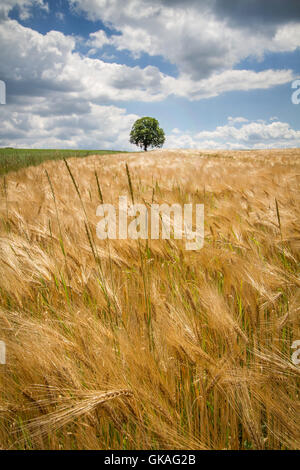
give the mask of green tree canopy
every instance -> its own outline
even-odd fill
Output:
[[[149,117],[142,117],[135,122],[130,133],[130,143],[134,144],[142,148],[147,151],[149,147],[162,147],[165,141],[165,135],[163,129],[159,127],[159,122],[155,118]]]

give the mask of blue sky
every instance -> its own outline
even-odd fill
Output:
[[[7,104],[0,107],[2,124],[0,132],[0,146],[47,148],[90,148],[135,149],[128,143],[128,136],[134,120],[144,115],[156,117],[167,134],[166,147],[218,148],[253,148],[298,147],[300,143],[300,106],[292,103],[292,84],[300,74],[300,2],[296,0],[239,0],[240,9],[233,0],[151,0],[8,0],[4,0],[0,7],[0,79],[7,83]]]

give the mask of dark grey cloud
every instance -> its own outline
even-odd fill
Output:
[[[300,21],[300,0],[183,0],[156,0],[163,6],[170,6],[184,8],[192,7],[204,12],[208,11],[212,11],[218,16],[239,24],[247,24],[255,22],[268,24],[271,23],[278,24],[293,21]],[[148,0],[151,4],[154,0]]]
[[[213,9],[217,15],[229,19],[230,22],[240,25],[244,25],[255,24],[259,25],[264,24],[268,25],[272,24],[276,25],[294,21],[300,21],[300,0],[222,0],[215,0]]]
[[[72,98],[67,95],[64,95],[63,98],[56,94],[54,96],[50,96],[48,100],[40,105],[36,106],[36,113],[40,116],[44,117],[55,116],[62,116],[75,115],[79,116],[86,115],[90,114],[91,110],[91,105],[88,100],[81,99],[77,97],[76,99]]]
[[[8,74],[6,75],[1,75],[1,79],[5,81],[7,90],[7,94],[11,99],[15,96],[45,96],[50,93],[55,92],[69,93],[72,92],[80,91],[82,87],[75,83],[70,81],[66,81],[61,83],[54,82],[53,80],[31,79],[25,79],[19,80],[11,79]]]

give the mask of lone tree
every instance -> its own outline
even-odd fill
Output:
[[[148,151],[148,147],[162,147],[165,141],[165,135],[163,129],[159,127],[159,122],[155,118],[149,117],[142,117],[135,122],[130,133],[130,143],[134,144],[144,149],[144,151]]]

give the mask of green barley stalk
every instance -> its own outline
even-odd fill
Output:
[[[64,157],[63,159],[74,186],[77,194],[79,198],[84,215],[86,220],[85,223],[85,228],[92,253],[99,270],[99,275],[100,279],[99,279],[102,291],[103,291],[107,302],[109,313],[111,312],[111,303],[106,284],[102,265],[100,256],[99,256],[94,238],[92,234],[92,231],[85,207],[83,202],[79,188],[77,183],[72,173],[68,163]],[[100,193],[102,196],[101,190],[99,184]],[[116,302],[115,307],[117,308]]]
[[[48,180],[52,195],[55,207],[57,223],[58,223],[60,237],[59,241],[62,252],[66,261],[66,255],[63,241],[63,237],[62,233],[61,226],[59,218],[58,211],[55,194],[53,186],[49,175],[46,169],[45,170],[46,176]],[[49,222],[51,237],[52,237],[51,227],[50,224],[50,220]]]
[[[149,337],[149,343],[151,349],[154,343],[153,344],[153,339],[151,331],[151,300],[149,292],[147,294],[147,281],[146,272],[143,253],[141,247],[140,240],[138,237],[138,247],[140,259],[142,277],[143,281],[143,286],[145,303],[146,309],[148,333]],[[132,182],[130,172],[128,166],[126,162],[126,170],[129,188],[130,193],[132,202],[134,205],[134,194]]]

